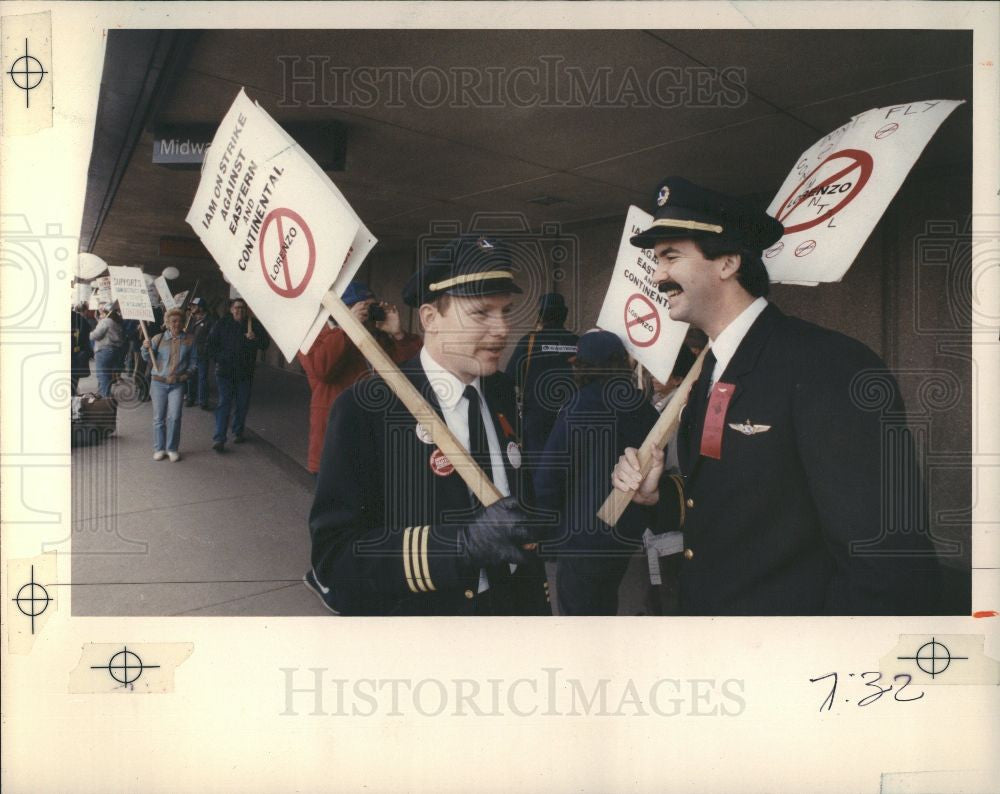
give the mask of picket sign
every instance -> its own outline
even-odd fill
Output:
[[[667,298],[659,290],[653,278],[657,265],[652,251],[633,246],[629,240],[632,236],[649,227],[653,219],[651,215],[635,206],[629,206],[615,264],[597,323],[598,327],[616,334],[620,338],[628,353],[661,382],[667,382],[688,330],[688,324],[669,318]]]
[[[798,159],[766,211],[785,226],[784,236],[762,254],[772,283],[812,284],[841,281],[920,155],[941,124],[963,101],[929,100],[866,110],[824,137],[803,153]]]
[[[491,505],[502,497],[491,480],[477,465],[434,410],[338,296],[376,241],[327,175],[266,112],[241,90],[221,123],[206,156],[198,190],[186,219],[215,259],[235,295],[240,296],[263,323],[287,359],[291,360],[313,331],[330,313],[419,423],[429,428],[435,443],[483,505]]]

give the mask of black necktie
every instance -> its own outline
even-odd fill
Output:
[[[707,408],[711,382],[711,377],[715,367],[716,361],[713,351],[710,348],[706,353],[698,380],[696,384],[694,393],[697,401],[696,405],[697,415],[691,417],[700,424],[701,421]]]
[[[488,478],[492,479],[492,464],[489,445],[481,412],[479,394],[475,387],[470,384],[466,386],[463,395],[468,400],[469,452]]]

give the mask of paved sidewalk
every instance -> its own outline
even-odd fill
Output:
[[[309,385],[304,374],[260,364],[255,377],[247,423],[247,444],[228,444],[223,455],[211,450],[215,413],[185,406],[182,417],[181,461],[152,461],[152,403],[133,402],[121,392],[116,434],[100,445],[73,449],[73,614],[95,616],[167,616],[180,615],[249,616],[330,615],[300,580],[309,565],[308,512],[312,501],[313,477],[307,471]],[[642,614],[645,608],[641,582],[645,574],[645,557],[636,555],[620,591],[619,614]],[[96,391],[96,377],[80,380],[79,392]],[[548,564],[551,594],[557,593],[553,564]]]
[[[267,367],[255,383],[248,424],[248,443],[228,446],[222,455],[211,450],[214,414],[194,407],[183,409],[180,462],[152,461],[151,403],[122,402],[119,407],[117,433],[101,445],[73,449],[72,611],[74,615],[129,616],[178,615],[329,615],[300,581],[309,564],[308,512],[312,497],[312,480],[303,467],[309,390],[304,378]],[[96,389],[94,377],[80,381],[80,393]],[[298,392],[291,385],[291,378],[301,381]]]

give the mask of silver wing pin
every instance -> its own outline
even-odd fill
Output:
[[[743,423],[729,423],[730,428],[748,436],[769,431],[772,425],[754,424],[748,419]]]

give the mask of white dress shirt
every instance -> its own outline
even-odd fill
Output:
[[[766,298],[758,297],[725,328],[711,344],[711,348],[716,360],[715,366],[711,376],[711,386],[714,386],[725,370],[740,344],[754,322],[767,306]]]
[[[464,395],[465,385],[435,360],[424,346],[420,353],[421,364],[441,407],[446,424],[461,445],[468,451],[470,446],[470,432],[468,422],[468,401]],[[482,393],[480,380],[478,376],[470,383],[479,395],[480,410],[489,446],[492,466],[491,478],[494,484],[504,497],[511,495],[503,460],[500,445],[492,419],[492,414]],[[480,570],[479,593],[489,588],[489,582],[485,570]],[[511,572],[517,567],[511,564]]]

